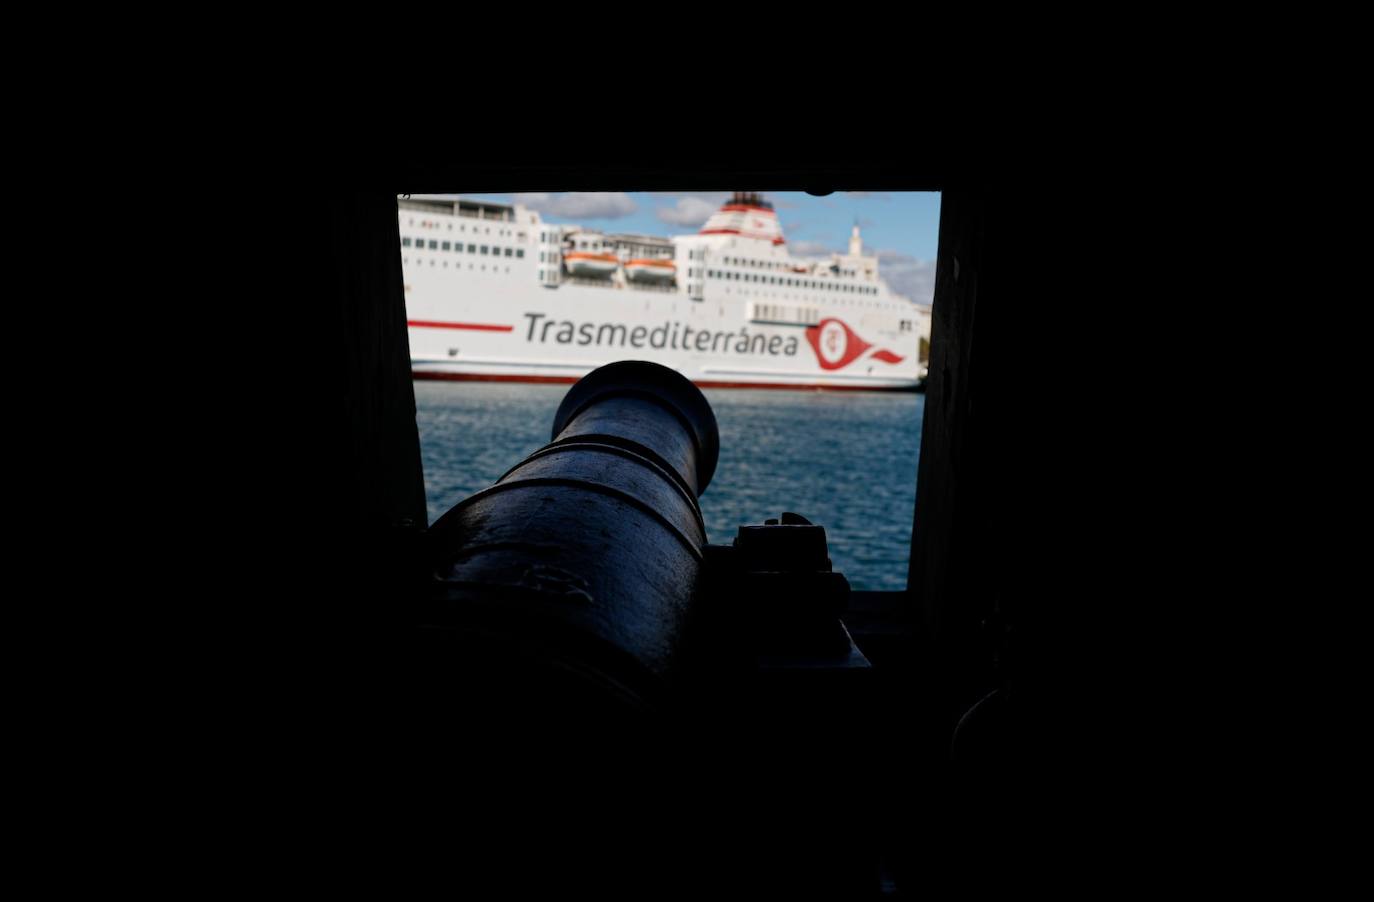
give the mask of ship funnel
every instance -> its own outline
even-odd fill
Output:
[[[700,235],[731,235],[768,242],[774,245],[780,245],[785,243],[780,224],[772,203],[764,199],[756,192],[737,191],[732,194],[731,199],[709,218],[700,231]]]

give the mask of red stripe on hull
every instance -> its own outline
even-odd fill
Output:
[[[759,240],[770,240],[767,236],[750,233],[742,233],[741,231],[733,229],[715,229],[707,230],[703,229],[697,234],[704,235],[729,234]],[[773,246],[785,244],[785,239],[779,237],[771,239]]]
[[[913,391],[915,386],[856,386],[820,384],[765,383],[716,381],[693,381],[700,388],[726,388],[825,391]],[[414,380],[502,382],[553,384],[574,384],[582,377],[490,374],[442,373],[413,372]]]
[[[908,387],[890,386],[857,386],[821,384],[758,383],[706,381],[693,381],[696,386],[704,388],[739,388],[818,391],[911,391],[915,386]]]
[[[408,321],[407,325],[411,327],[440,328],[467,330],[511,332],[514,326],[504,325],[461,323],[430,321]]]

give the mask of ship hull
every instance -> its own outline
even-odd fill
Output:
[[[565,283],[557,288],[524,289],[519,282],[492,279],[487,286],[453,285],[450,296],[436,285],[429,294],[419,294],[414,283],[408,299],[408,321],[413,375],[418,379],[572,383],[597,367],[621,359],[649,360],[675,369],[700,386],[857,390],[911,390],[919,383],[914,336],[889,333],[880,327],[877,315],[840,309],[826,312],[839,314],[847,341],[868,346],[855,357],[827,371],[848,349],[828,362],[817,348],[817,327],[750,321],[743,305],[692,300],[679,293]]]

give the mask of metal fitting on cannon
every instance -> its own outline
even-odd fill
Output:
[[[708,579],[722,599],[720,606],[738,623],[736,630],[763,667],[785,662],[850,663],[851,654],[859,655],[839,617],[847,603],[850,588],[845,576],[832,570],[824,528],[795,513],[785,512],[780,519],[767,519],[763,525],[742,525],[730,546],[708,546]]]

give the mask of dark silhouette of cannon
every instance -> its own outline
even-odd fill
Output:
[[[741,698],[741,683],[756,687],[785,682],[780,673],[850,673],[867,667],[838,618],[848,594],[848,582],[830,567],[824,529],[793,513],[741,530],[729,545],[710,545],[697,498],[709,485],[718,460],[719,436],[714,415],[703,394],[681,374],[657,364],[627,360],[598,368],[571,388],[555,415],[551,442],[514,466],[493,485],[460,502],[430,529],[430,574],[421,622],[448,667],[460,670],[467,702],[494,716],[627,717],[679,714],[705,702],[719,715],[721,698]]]
[[[571,388],[553,419],[552,441],[443,516],[429,529],[418,609],[394,662],[405,674],[396,718],[399,771],[426,812],[448,810],[481,824],[507,823],[520,842],[478,855],[483,872],[526,873],[534,860],[560,882],[600,885],[606,880],[654,886],[667,874],[705,889],[736,873],[847,898],[852,887],[874,885],[876,861],[860,803],[835,787],[869,747],[853,726],[865,723],[870,667],[839,620],[850,586],[830,565],[824,529],[793,513],[739,530],[729,544],[710,544],[697,499],[710,483],[720,447],[715,418],[702,392],[677,372],[649,362],[618,362],[599,368]],[[524,816],[532,809],[560,812],[573,823],[609,811],[589,833]]]

